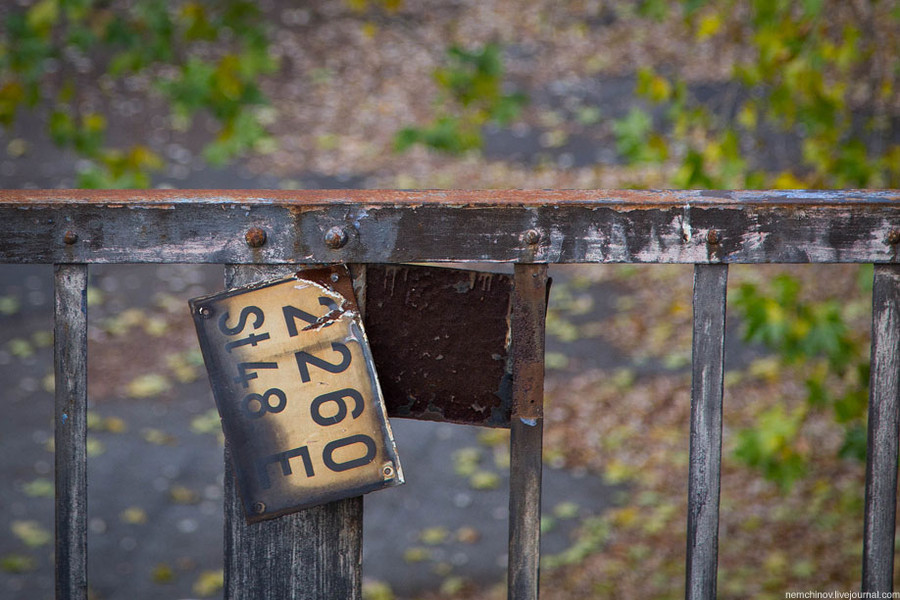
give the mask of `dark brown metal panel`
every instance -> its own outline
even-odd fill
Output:
[[[694,276],[693,307],[693,356],[687,537],[686,600],[710,600],[716,597],[722,429],[722,416],[724,361],[724,343],[726,312],[727,265],[696,265]]]
[[[0,191],[0,262],[28,263],[71,262],[187,262],[245,264],[308,263],[380,263],[470,261],[564,263],[633,263],[896,262],[900,236],[900,198],[896,191],[793,192],[468,191],[401,192],[381,191],[143,191]]]
[[[87,327],[87,265],[55,265],[55,318],[54,339],[55,385],[55,542],[56,598],[60,600],[85,600],[87,596]]]
[[[376,367],[390,416],[498,427],[509,427],[511,388],[506,368],[508,351],[509,309],[512,280],[508,275],[436,267],[368,265],[367,272],[365,325]]]
[[[862,587],[863,592],[893,592],[893,584],[898,460],[898,427],[900,423],[900,266],[876,265],[873,292],[873,318],[866,482],[866,502],[864,536]]]
[[[346,499],[306,509],[274,520],[251,524],[245,522],[242,504],[234,482],[229,445],[226,439],[225,460],[225,584],[224,597],[228,600],[266,600],[271,599],[302,600],[329,600],[334,598],[361,599],[362,525],[362,497]],[[249,266],[230,266],[226,268],[226,287],[232,288],[291,274],[294,268],[253,265]]]
[[[510,496],[508,597],[512,600],[532,600],[538,598],[539,582],[543,410],[544,342],[547,291],[547,265],[516,265],[511,320],[513,353],[513,407],[510,444]]]

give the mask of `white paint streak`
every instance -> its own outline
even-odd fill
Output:
[[[562,245],[565,237],[558,227],[555,226],[551,228],[549,236],[550,240],[549,248],[547,250],[547,259],[551,262],[555,262],[560,260],[562,255]]]
[[[681,238],[684,243],[690,243],[692,236],[692,231],[690,221],[690,204],[685,204],[683,208],[683,212],[681,226]]]

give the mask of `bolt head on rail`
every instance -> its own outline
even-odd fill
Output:
[[[336,226],[331,228],[325,233],[324,242],[327,247],[333,250],[339,249],[345,246],[349,237],[345,228],[338,226]]]
[[[530,229],[523,234],[523,240],[526,244],[530,245],[534,245],[538,243],[541,239],[541,234],[539,230],[534,229]]]
[[[263,229],[256,227],[252,227],[246,232],[245,239],[249,247],[254,248],[260,248],[266,243],[267,235]]]

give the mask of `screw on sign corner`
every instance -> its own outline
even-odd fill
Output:
[[[888,244],[892,245],[896,245],[900,244],[900,230],[896,229],[892,229],[888,234],[887,239]]]
[[[391,479],[395,476],[395,471],[392,463],[386,463],[382,468],[382,474],[385,479]]]
[[[75,244],[78,240],[78,235],[74,232],[69,230],[64,233],[63,242],[67,245],[71,245]]]
[[[707,243],[710,245],[718,245],[721,241],[721,235],[719,231],[712,228],[707,234]]]
[[[265,503],[259,501],[252,504],[252,511],[256,514],[262,514],[266,511],[266,507]]]

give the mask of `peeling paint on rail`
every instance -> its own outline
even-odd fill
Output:
[[[148,192],[120,191],[25,190],[0,192],[0,262],[23,263],[76,262],[175,262],[249,264],[459,262],[566,263],[641,262],[645,263],[896,262],[900,230],[900,191],[811,192],[807,191],[739,192],[661,191],[467,191],[316,190],[312,191],[215,191],[156,190]],[[251,227],[265,243],[249,244],[246,236]],[[333,230],[342,232],[341,244],[328,237]]]

